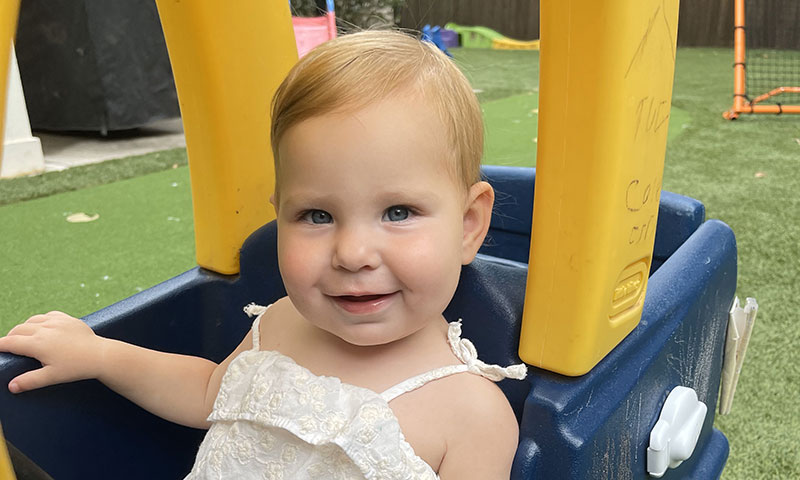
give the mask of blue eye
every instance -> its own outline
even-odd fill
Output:
[[[410,214],[409,208],[404,206],[392,206],[385,211],[384,215],[384,219],[392,222],[396,222],[405,220],[409,218]]]
[[[332,223],[332,216],[328,212],[321,210],[311,210],[304,213],[303,218],[307,221],[314,224],[325,224]]]

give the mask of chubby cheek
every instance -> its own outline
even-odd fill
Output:
[[[454,248],[453,242],[449,242],[441,236],[436,236],[408,243],[405,247],[403,258],[396,258],[394,269],[396,274],[411,291],[418,295],[422,295],[426,304],[433,308],[443,310],[448,304],[457,285],[461,269],[461,261],[460,248]]]
[[[318,278],[320,269],[318,255],[312,245],[304,245],[309,242],[300,241],[295,238],[291,239],[287,239],[279,238],[278,256],[279,268],[281,275],[287,290],[290,295],[302,293],[307,296],[307,292],[301,292],[304,290],[312,287]]]

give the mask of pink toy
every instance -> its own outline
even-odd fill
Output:
[[[313,17],[292,17],[298,54],[301,58],[316,46],[336,37],[337,33],[333,0],[327,0],[327,11],[325,16]]]

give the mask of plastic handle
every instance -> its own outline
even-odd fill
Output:
[[[668,468],[675,468],[691,456],[695,448],[706,416],[707,406],[698,400],[696,393],[693,389],[682,386],[676,386],[670,393],[667,398],[658,420],[652,430],[650,436],[650,444],[647,450],[647,468],[650,475],[657,478],[662,477]]]

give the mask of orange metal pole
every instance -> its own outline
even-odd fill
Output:
[[[796,114],[800,113],[800,105],[744,105],[742,113],[767,114]]]
[[[735,59],[734,68],[734,99],[732,108],[722,115],[727,119],[736,119],[739,113],[746,111],[745,106],[745,91],[746,93],[745,72],[746,49],[745,42],[745,15],[744,0],[735,0],[734,13],[734,55]]]
[[[800,87],[778,87],[749,101],[746,98],[746,57],[745,24],[745,11],[744,0],[735,0],[734,23],[735,23],[734,50],[735,61],[734,66],[734,99],[732,108],[723,113],[724,118],[734,120],[742,113],[761,114],[800,114],[800,105],[759,105],[758,103],[779,95],[783,93],[800,93]]]
[[[759,96],[754,99],[750,102],[750,105],[754,105],[773,97],[777,96],[783,93],[800,93],[800,87],[778,87],[765,94]]]

